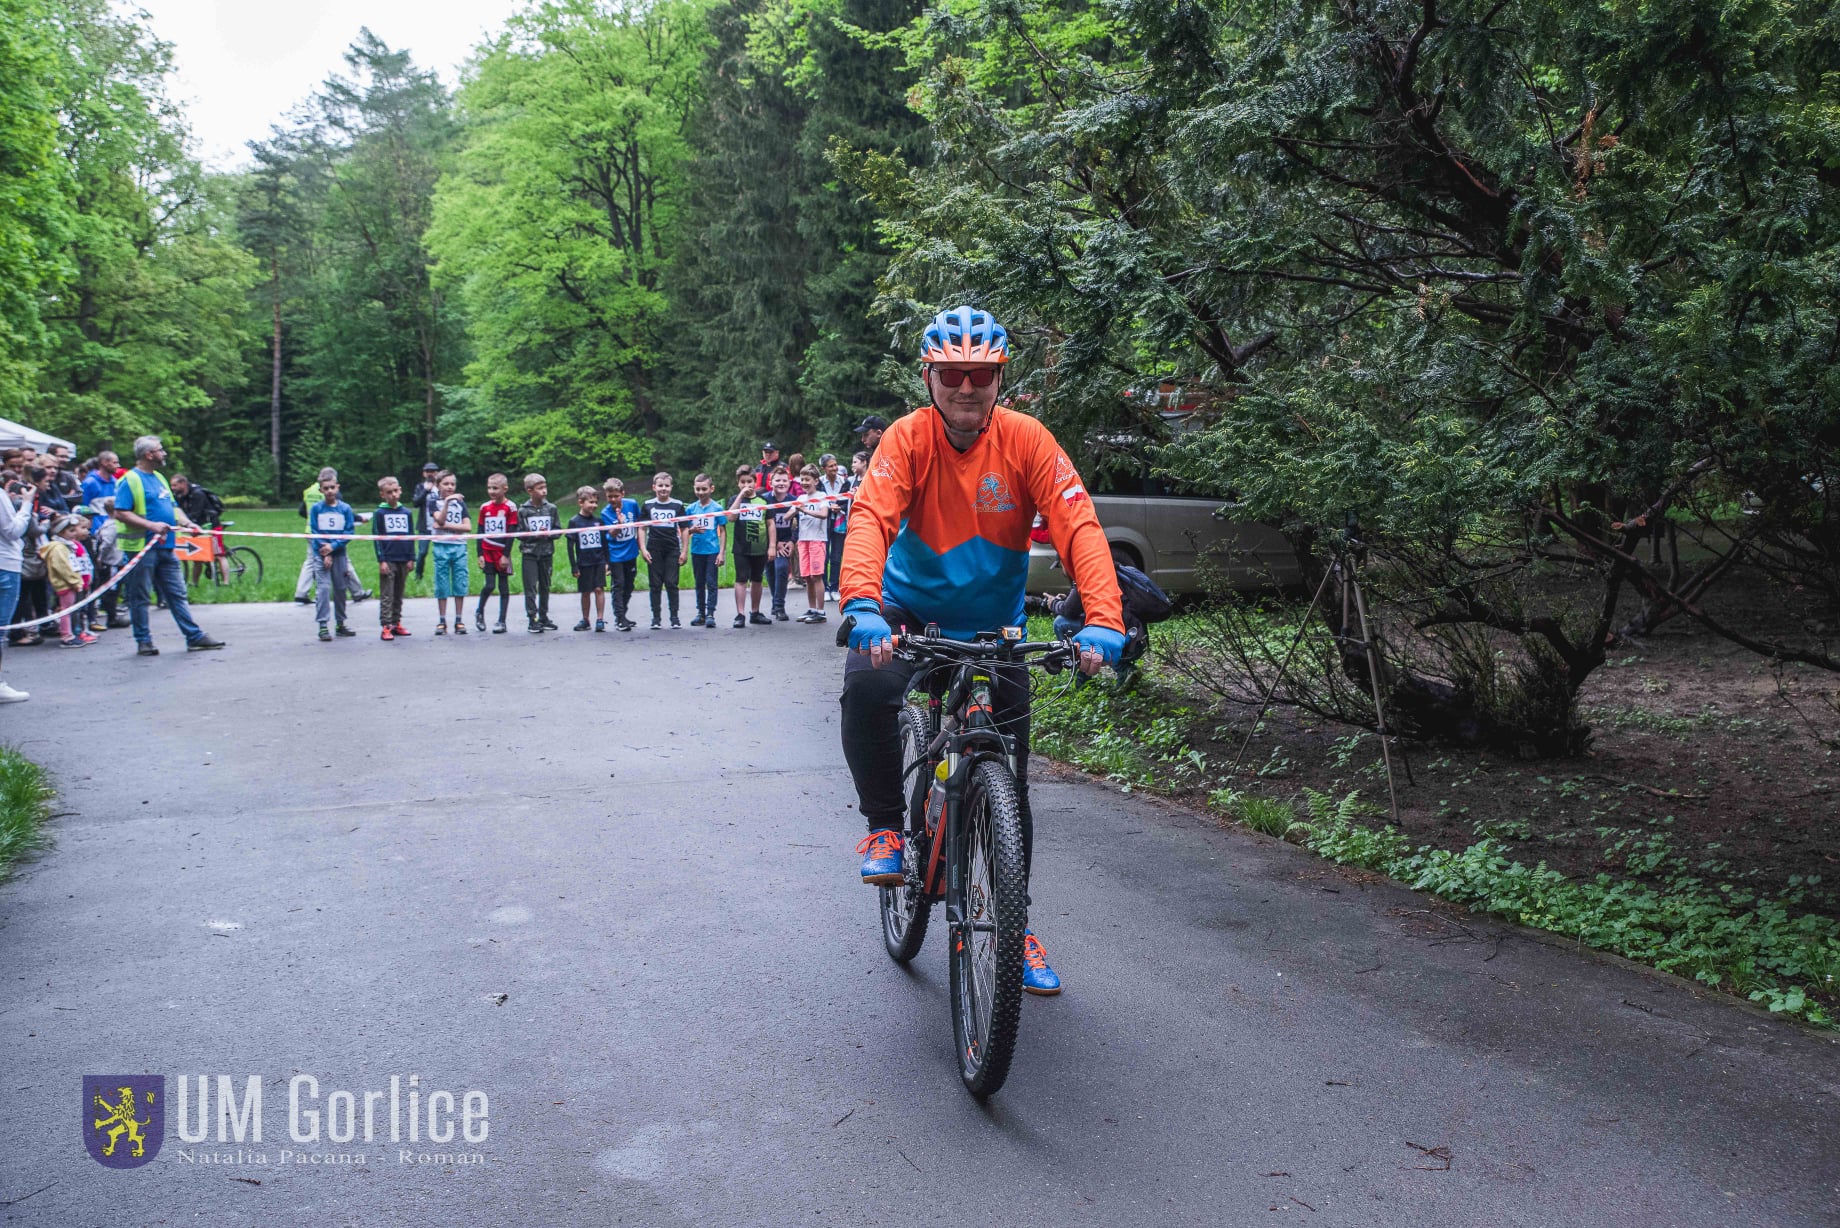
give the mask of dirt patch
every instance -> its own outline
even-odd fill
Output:
[[[1767,661],[1680,619],[1647,639],[1619,650],[1587,680],[1580,705],[1594,732],[1590,751],[1573,758],[1524,761],[1484,752],[1406,745],[1395,757],[1401,825],[1413,842],[1460,850],[1486,835],[1502,840],[1517,858],[1581,878],[1604,872],[1640,879],[1687,873],[1769,896],[1801,896],[1800,909],[1840,917],[1840,723],[1831,705],[1840,677],[1791,666],[1778,678]],[[1338,796],[1354,788],[1384,806],[1386,785],[1374,736],[1278,708],[1251,742],[1238,788],[1289,799],[1305,786]],[[1769,629],[1821,629],[1771,589],[1734,583],[1715,597],[1718,614],[1744,625]],[[1214,763],[1231,763],[1251,713],[1227,712],[1227,721],[1196,746]],[[1204,791],[1191,788],[1183,800],[1201,806]]]

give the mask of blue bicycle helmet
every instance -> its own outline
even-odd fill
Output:
[[[1003,364],[1009,361],[1009,343],[1007,331],[987,312],[964,304],[941,312],[935,316],[923,334],[920,357],[923,362],[942,362]]]

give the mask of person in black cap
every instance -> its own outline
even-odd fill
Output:
[[[873,455],[888,424],[885,419],[877,415],[867,415],[855,430],[860,436],[864,450]]]
[[[422,479],[416,486],[410,496],[409,505],[416,510],[416,532],[419,536],[428,534],[428,506],[431,498],[438,498],[438,486],[437,475],[440,467],[432,460],[422,466]],[[425,539],[415,542],[415,575],[419,579],[424,576],[426,562],[431,542]]]
[[[765,494],[770,488],[772,471],[779,463],[779,450],[775,442],[768,440],[761,445],[762,458],[755,470],[757,490]]]

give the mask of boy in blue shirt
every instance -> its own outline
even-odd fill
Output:
[[[691,558],[698,614],[690,624],[714,629],[719,596],[719,579],[726,543],[726,518],[724,506],[713,499],[714,480],[706,473],[698,473],[693,481],[693,492],[697,500],[688,507]]]
[[[603,484],[605,505],[600,514],[601,523],[608,526],[609,581],[612,589],[615,623],[620,632],[630,632],[637,624],[628,618],[629,604],[635,587],[639,546],[637,524],[640,508],[636,500],[625,497],[621,479],[609,477]]]
[[[347,589],[346,538],[355,528],[356,518],[351,507],[339,498],[339,483],[336,477],[326,477],[319,482],[321,501],[308,510],[313,535],[309,544],[309,559],[316,588],[315,611],[320,641],[330,641],[335,635],[328,627],[328,604],[336,611],[336,636],[349,638],[357,635],[345,623]]]

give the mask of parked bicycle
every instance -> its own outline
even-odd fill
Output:
[[[1022,626],[981,633],[974,642],[946,638],[931,624],[922,632],[893,635],[894,656],[917,665],[914,686],[929,695],[925,707],[911,702],[901,713],[902,779],[907,803],[903,884],[878,889],[884,945],[896,962],[907,963],[921,950],[933,904],[943,901],[948,929],[949,987],[960,1076],[969,1092],[981,1099],[995,1093],[1007,1079],[1018,1036],[1027,911],[1027,888],[1019,801],[1014,771],[1015,740],[992,717],[993,671],[1001,667],[1038,666],[1053,674],[1078,662],[1077,652],[1068,641],[1024,642]],[[856,620],[848,617],[838,631],[837,644],[844,647]]]
[[[223,587],[248,585],[259,588],[264,576],[263,560],[256,550],[247,546],[225,546],[222,530],[234,526],[235,521],[223,521],[207,531],[212,543],[212,558],[204,565],[216,585]]]

